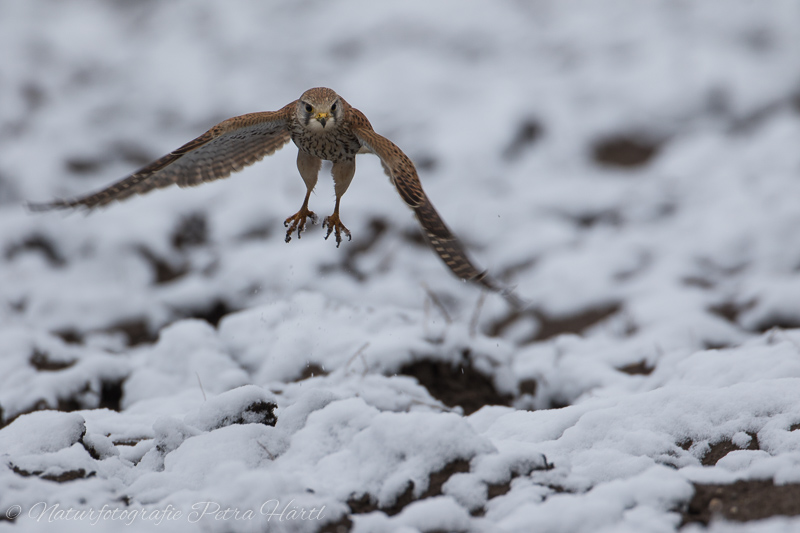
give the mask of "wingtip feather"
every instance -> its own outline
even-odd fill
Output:
[[[26,201],[23,205],[26,210],[33,213],[43,212],[56,210],[63,209],[69,207],[66,203],[62,201],[44,202],[34,202]]]

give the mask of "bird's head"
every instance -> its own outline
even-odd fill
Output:
[[[307,90],[300,98],[297,103],[297,115],[301,123],[313,132],[333,131],[341,121],[344,111],[344,104],[341,98],[331,89],[320,87]]]

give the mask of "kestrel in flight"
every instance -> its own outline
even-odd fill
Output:
[[[285,220],[287,243],[295,230],[299,239],[308,218],[315,223],[318,217],[308,208],[309,197],[316,184],[322,160],[331,161],[336,200],[333,213],[323,220],[323,227],[327,227],[326,240],[333,232],[338,247],[341,243],[343,234],[351,238],[350,232],[341,221],[339,211],[341,198],[349,186],[354,175],[356,154],[371,153],[379,157],[384,169],[402,198],[414,212],[431,247],[458,278],[474,282],[503,295],[516,307],[520,307],[520,300],[508,289],[499,284],[484,271],[477,269],[467,255],[462,244],[448,228],[425,194],[413,163],[393,142],[375,132],[364,114],[351,106],[333,90],[321,87],[309,89],[297,100],[274,112],[257,112],[234,117],[219,123],[202,135],[118,182],[96,193],[81,197],[28,206],[35,211],[71,208],[92,209],[139,194],[177,184],[180,188],[224,178],[272,154],[292,140],[298,148],[297,167],[307,189],[303,203],[299,211]]]

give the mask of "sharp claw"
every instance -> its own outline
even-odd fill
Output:
[[[339,247],[342,241],[342,231],[348,238],[348,240],[352,240],[350,232],[341,222],[338,218],[332,216],[324,218],[323,227],[327,227],[327,232],[324,238],[327,240],[333,232],[337,244],[337,248]]]
[[[296,230],[298,239],[300,239],[302,233],[305,229],[307,218],[311,218],[312,223],[316,223],[317,217],[314,213],[308,210],[304,207],[295,214],[287,218],[284,222],[284,227],[288,227],[285,242],[290,242],[292,233]]]

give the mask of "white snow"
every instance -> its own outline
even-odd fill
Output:
[[[800,69],[800,6],[794,1],[709,0],[704,2],[408,0],[274,3],[254,0],[146,2],[28,0],[0,3],[0,464],[0,531],[117,531],[122,523],[131,531],[313,531],[349,516],[353,531],[676,531],[694,484],[771,478],[777,485],[800,482],[800,393]],[[354,236],[337,249],[316,226],[286,245],[282,221],[299,207],[304,193],[292,145],[229,179],[192,189],[164,189],[88,215],[29,214],[22,203],[78,195],[101,188],[236,114],[280,108],[314,85],[332,87],[415,160],[427,194],[477,262],[507,281],[551,321],[565,320],[591,309],[619,309],[582,331],[538,338],[548,325],[524,316],[499,328],[511,311],[503,299],[455,279],[429,249],[415,243],[418,227],[372,155],[359,158],[356,176],[342,203],[342,219]],[[498,392],[516,397],[511,406],[489,406],[470,414],[437,398],[401,369],[424,360],[484,372]],[[656,155],[641,167],[603,166],[593,159],[596,142],[618,135],[659,141]],[[800,527],[797,517],[777,517],[746,524],[713,522],[708,531],[790,532]],[[331,183],[325,166],[310,206],[322,218],[334,208]],[[204,243],[177,247],[172,236],[188,220],[205,222]],[[469,463],[426,498],[431,477],[459,461]],[[721,440],[739,447],[709,467],[701,458]],[[538,124],[541,133],[531,144],[517,138],[526,121]],[[619,370],[640,362],[653,372],[634,376]],[[386,513],[410,491],[412,502],[391,516]],[[158,283],[157,261],[177,275]],[[352,514],[347,501],[369,504],[368,512]],[[69,518],[67,509],[97,513]]]

